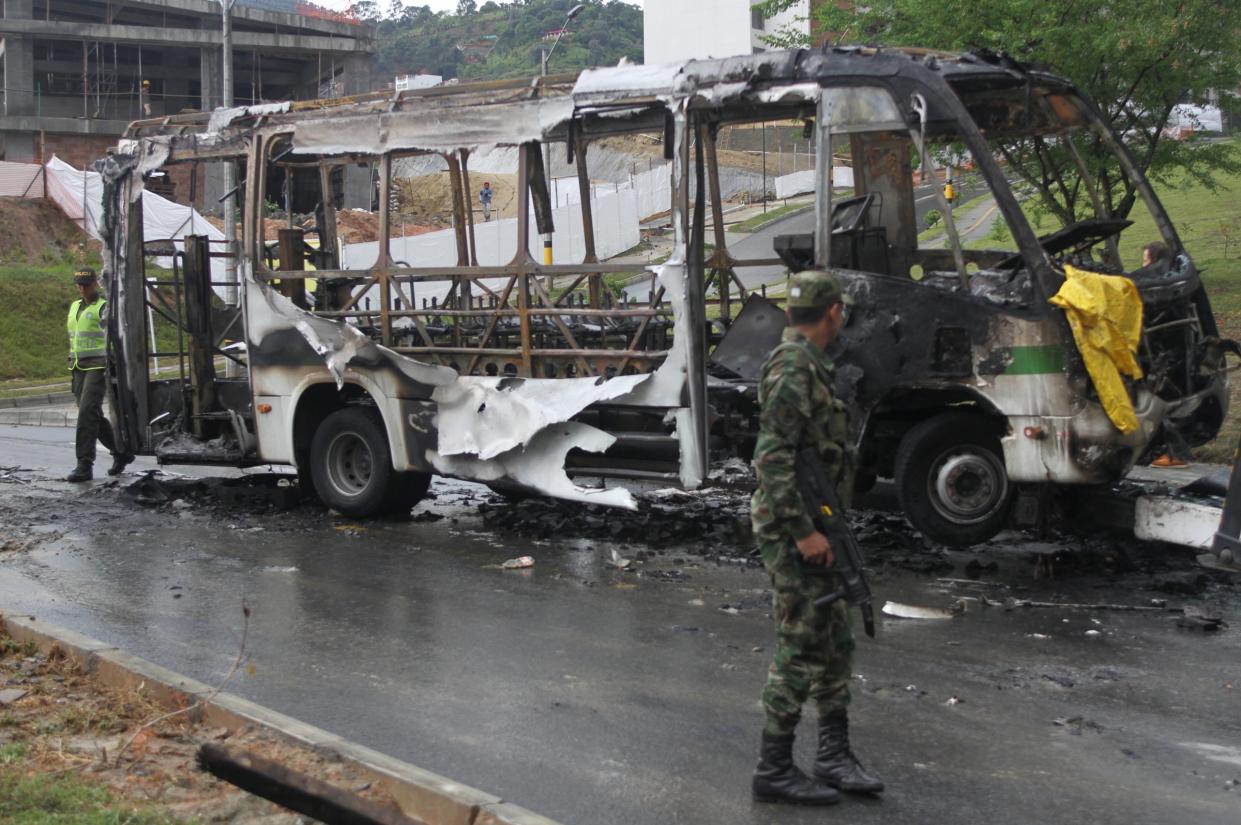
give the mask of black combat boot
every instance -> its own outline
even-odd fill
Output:
[[[837,791],[808,777],[794,764],[792,753],[794,734],[776,736],[763,731],[760,761],[753,776],[752,784],[753,798],[760,802],[781,802],[805,805],[828,805],[838,803],[841,797]]]
[[[838,711],[819,718],[819,744],[813,771],[815,776],[830,786],[844,791],[860,793],[881,793],[884,788],[883,782],[867,772],[851,751],[848,732],[848,719],[846,711]]]
[[[116,476],[122,473],[125,467],[135,460],[134,454],[130,453],[115,453],[112,457],[112,464],[107,471],[108,476]]]
[[[93,471],[92,464],[88,462],[79,461],[74,470],[70,472],[66,478],[67,482],[82,482],[91,480],[93,477]]]

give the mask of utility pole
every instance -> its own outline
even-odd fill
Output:
[[[762,169],[762,193],[761,193],[763,208],[763,213],[767,213],[767,172],[766,125],[764,120],[761,124],[762,135],[761,136],[762,141],[761,145]]]
[[[549,61],[564,34],[568,28],[570,21],[586,8],[585,4],[577,4],[568,11],[564,23],[559,31],[551,48],[541,50],[541,77],[546,78],[548,74]],[[544,140],[544,159],[549,197],[552,201],[552,207],[555,207],[554,179],[552,174],[550,144]],[[543,263],[550,266],[553,262],[553,241],[551,233],[543,233]],[[548,277],[549,285],[552,279]]]
[[[233,70],[231,8],[236,0],[219,0],[222,10],[222,33],[223,47],[221,68],[222,88],[221,100],[223,108],[233,108]],[[235,255],[236,239],[235,212],[235,194],[233,190],[237,187],[234,162],[228,159],[224,164],[224,231],[227,251],[231,256]],[[236,257],[228,257],[226,261],[226,303],[231,307],[238,306],[238,287],[236,275]]]
[[[549,199],[552,199],[552,207],[555,208],[554,178],[552,174],[550,143],[544,139],[543,144],[545,171],[549,195]],[[552,232],[542,234],[543,258],[544,265],[551,265],[553,261],[553,245]],[[541,77],[545,79],[548,74],[548,67],[549,51],[544,48],[541,52]],[[548,279],[550,288],[550,276]]]
[[[239,308],[239,289],[237,277],[237,246],[235,208],[235,191],[237,187],[234,161],[228,158],[224,163],[224,188],[225,194],[223,206],[225,249],[227,256],[225,260],[226,275],[225,304],[231,308]],[[222,55],[221,70],[222,90],[221,101],[224,108],[233,108],[233,68],[231,10],[235,0],[219,0],[222,11]],[[225,363],[226,377],[237,377],[239,373],[238,366],[229,358]]]

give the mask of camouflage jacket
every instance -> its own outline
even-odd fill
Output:
[[[785,329],[783,341],[767,359],[758,388],[761,409],[759,433],[753,459],[758,485],[751,502],[751,519],[754,532],[759,539],[785,537],[802,538],[814,531],[797,490],[795,474],[796,453],[807,447],[814,447],[822,459],[827,479],[836,482],[840,502],[847,508],[851,500],[854,457],[849,432],[847,407],[832,396],[831,383],[834,367],[828,356],[795,328]]]

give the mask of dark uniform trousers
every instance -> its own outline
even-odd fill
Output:
[[[110,423],[104,414],[103,405],[107,383],[106,369],[84,369],[73,368],[72,373],[72,390],[78,405],[78,414],[76,432],[76,457],[79,462],[93,463],[96,456],[95,441],[99,441],[112,453],[116,452],[114,434]]]

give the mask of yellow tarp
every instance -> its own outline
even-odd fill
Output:
[[[1123,433],[1128,434],[1138,429],[1138,421],[1122,374],[1138,380],[1143,375],[1135,356],[1141,336],[1143,306],[1139,292],[1131,280],[1125,277],[1102,275],[1065,266],[1066,281],[1049,303],[1064,309],[1078,347],[1105,411],[1114,425]]]

